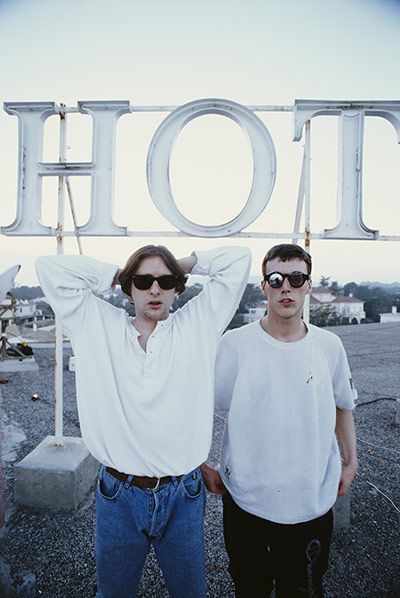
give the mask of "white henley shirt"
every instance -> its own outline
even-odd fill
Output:
[[[36,263],[38,277],[43,290],[56,314],[60,316],[71,341],[76,360],[76,379],[78,408],[82,437],[92,455],[103,464],[128,474],[152,476],[177,475],[188,473],[206,460],[212,437],[214,367],[215,355],[219,338],[232,317],[245,287],[250,267],[250,253],[246,248],[224,247],[209,251],[195,252],[198,261],[191,273],[210,276],[201,293],[166,319],[158,322],[147,343],[146,353],[139,345],[138,332],[126,311],[115,307],[96,296],[109,290],[118,266],[82,256],[61,256],[39,257]]]

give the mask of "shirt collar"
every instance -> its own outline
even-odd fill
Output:
[[[152,334],[154,334],[154,332],[160,333],[162,331],[166,331],[171,327],[172,321],[172,314],[170,314],[167,319],[158,321],[154,330]],[[141,333],[139,331],[135,326],[133,320],[135,319],[131,316],[128,316],[129,321],[135,337],[139,337]]]

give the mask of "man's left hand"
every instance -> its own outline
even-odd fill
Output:
[[[357,472],[357,467],[352,464],[342,466],[341,478],[340,478],[338,492],[338,496],[344,496],[350,487],[353,480]]]

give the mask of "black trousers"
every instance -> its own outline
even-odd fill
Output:
[[[228,493],[223,498],[224,513],[223,514],[225,546],[230,560],[229,569],[235,585],[235,594],[237,598],[265,598],[270,596],[275,580],[275,592],[277,598],[323,597],[322,577],[327,570],[333,522],[332,509],[319,518],[303,523],[290,525],[274,523],[251,514],[239,508]]]

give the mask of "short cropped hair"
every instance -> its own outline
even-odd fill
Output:
[[[263,260],[262,265],[262,273],[264,277],[266,273],[266,266],[267,262],[272,260],[278,258],[282,261],[289,261],[293,259],[297,259],[301,260],[305,262],[307,266],[307,272],[310,276],[312,268],[312,260],[311,255],[298,245],[294,244],[279,244],[274,246],[268,251]]]
[[[126,295],[131,296],[131,288],[133,276],[137,271],[142,261],[147,258],[156,256],[161,258],[168,269],[178,278],[175,292],[179,294],[184,291],[187,277],[176,259],[170,251],[164,246],[147,245],[140,248],[129,257],[125,266],[119,275],[119,282],[123,291]]]

